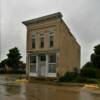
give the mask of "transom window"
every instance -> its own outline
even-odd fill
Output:
[[[36,56],[32,56],[34,55],[30,56],[30,63],[36,63]]]
[[[44,55],[40,55],[40,61],[46,61],[46,56]]]
[[[35,38],[35,32],[32,33],[32,38]]]
[[[35,48],[35,33],[33,31],[32,36],[32,48]]]
[[[56,55],[54,54],[50,55],[49,56],[49,63],[56,63]]]

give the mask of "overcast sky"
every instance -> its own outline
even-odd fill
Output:
[[[93,48],[95,45],[100,43],[100,0],[0,0],[0,38],[0,45],[1,47],[0,52],[1,56],[1,60],[5,58],[6,58],[6,53],[7,55],[9,49],[14,47],[17,46],[23,56],[23,60],[25,61],[26,55],[26,29],[24,25],[20,22],[27,20],[32,19],[39,17],[57,12],[61,12],[63,15],[63,19],[68,26],[75,37],[81,46],[81,65],[85,64],[90,59],[90,55],[93,51]]]

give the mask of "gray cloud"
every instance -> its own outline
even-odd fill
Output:
[[[0,31],[2,38],[2,47],[2,59],[6,58],[5,57],[5,55],[8,51],[8,49],[13,48],[11,47],[17,46],[20,50],[23,56],[23,60],[25,61],[26,39],[26,31],[25,27],[21,22],[25,20],[31,19],[45,15],[60,11],[61,12],[62,12],[64,16],[63,18],[66,23],[77,40],[80,44],[82,49],[81,53],[82,53],[81,59],[82,61],[82,65],[89,60],[89,55],[90,57],[91,52],[93,52],[93,46],[99,43],[100,43],[100,15],[99,11],[100,7],[100,0],[2,0],[1,7],[1,13],[0,18],[3,18],[0,20],[1,26],[1,31]]]

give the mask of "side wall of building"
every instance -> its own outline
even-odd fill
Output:
[[[66,71],[70,72],[75,71],[73,70],[78,69],[79,71],[80,67],[80,47],[76,40],[75,39],[70,32],[68,28],[64,22],[62,21],[61,20],[59,35],[60,33],[60,56],[59,61],[60,59],[59,66],[59,70],[58,70],[62,76],[63,74],[64,76],[64,73],[68,72]]]

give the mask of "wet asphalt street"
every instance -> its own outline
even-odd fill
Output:
[[[0,85],[0,100],[100,100],[100,93],[91,92],[90,90],[85,89],[81,87],[71,86],[56,86],[52,85],[40,84],[35,84],[37,83],[32,84],[28,83],[29,84],[19,84],[13,85],[15,84],[9,85]]]
[[[51,85],[36,83],[25,83],[27,84],[21,83],[19,83],[15,84],[17,83],[12,84],[17,78],[21,78],[17,75],[18,76],[12,75],[13,76],[9,75],[4,75],[0,76],[0,100],[100,100],[100,89],[96,90],[87,89],[83,87],[77,86],[59,86]]]

